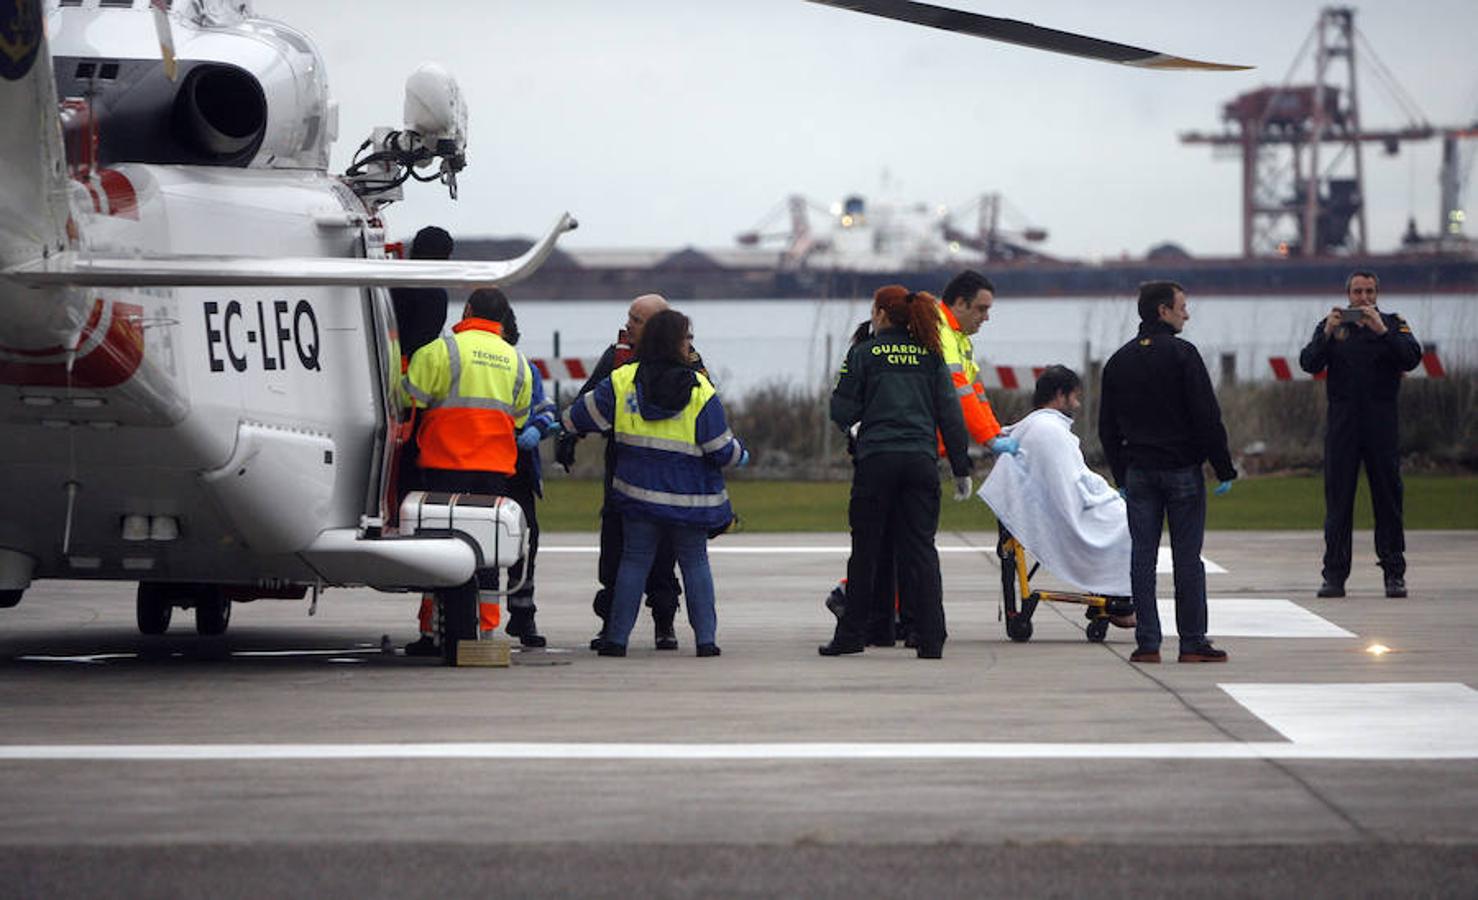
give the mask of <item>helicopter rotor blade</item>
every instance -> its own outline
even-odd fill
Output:
[[[994,17],[908,0],[807,0],[815,3],[910,23],[1047,51],[1142,68],[1232,71],[1253,68],[1249,66],[1205,62],[1040,26],[1017,20]]]

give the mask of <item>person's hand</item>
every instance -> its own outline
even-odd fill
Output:
[[[1361,326],[1367,328],[1377,335],[1384,335],[1388,330],[1376,307],[1374,306],[1366,306],[1362,308],[1362,318],[1360,322]]]
[[[750,461],[750,454],[747,448],[741,448],[741,454],[738,460],[734,465],[735,468],[742,468],[748,465]]]
[[[1016,438],[1003,434],[992,439],[987,445],[990,450],[998,455],[1004,455],[1008,454],[1013,455],[1019,453],[1019,442]]]
[[[1232,485],[1232,481],[1222,481],[1213,489],[1213,494],[1217,496],[1223,496],[1230,492]]]
[[[957,476],[954,480],[954,488],[953,499],[956,501],[963,501],[968,499],[972,491],[972,485],[971,478],[968,476]]]
[[[1343,315],[1341,307],[1336,306],[1331,311],[1324,321],[1323,332],[1326,337],[1332,336],[1335,331],[1343,322]]]
[[[570,433],[565,433],[560,435],[556,443],[555,460],[564,470],[568,474],[575,463],[575,457],[576,449],[579,439],[578,435]]]
[[[516,440],[517,447],[521,450],[532,450],[537,447],[542,435],[537,426],[531,424],[525,426],[518,436]]]

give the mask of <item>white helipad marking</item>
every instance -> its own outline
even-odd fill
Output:
[[[1162,545],[1158,549],[1156,570],[1157,574],[1169,574],[1173,572],[1172,553],[1171,548],[1167,545]],[[1203,555],[1201,558],[1206,574],[1226,574],[1227,570]]]
[[[1420,758],[1469,758],[1478,756],[1478,692],[1462,683],[1334,683],[1326,684],[1227,684],[1219,686],[1245,707],[1297,745],[1311,749],[1359,746],[1374,753],[1386,752],[1393,758],[1414,758],[1413,751],[1427,754]]]
[[[1278,598],[1229,598],[1213,597],[1208,599],[1208,635],[1212,637],[1334,638],[1353,638],[1357,635],[1307,610],[1290,600]],[[1165,598],[1157,601],[1163,635],[1177,635],[1173,598]]]
[[[939,761],[1010,759],[1361,760],[1388,762],[1397,760],[1478,759],[1478,694],[1461,684],[1385,684],[1327,685],[1242,684],[1221,686],[1249,710],[1291,739],[1287,742],[1031,743],[497,743],[63,745],[0,745],[0,761],[184,761],[400,759],[679,761],[826,761],[846,760]]]
[[[810,554],[827,555],[850,554],[852,547],[845,545],[830,545],[796,546],[792,545],[734,546],[710,545],[707,552],[711,555],[797,555]],[[559,553],[594,554],[599,552],[599,547],[594,545],[540,545],[540,553]],[[964,554],[995,555],[995,546],[983,547],[952,545],[937,546],[939,554]],[[1172,572],[1170,549],[1166,546],[1161,546],[1157,561],[1157,574],[1167,574]],[[1206,574],[1225,574],[1228,570],[1203,556]]]

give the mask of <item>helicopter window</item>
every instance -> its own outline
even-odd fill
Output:
[[[74,77],[79,80],[85,80],[90,79],[96,74],[96,63],[89,61],[78,63]]]
[[[60,5],[62,7],[80,7],[82,4],[82,0],[61,0]]]

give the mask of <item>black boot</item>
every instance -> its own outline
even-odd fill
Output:
[[[677,637],[675,633],[675,610],[659,610],[654,608],[652,612],[655,635],[655,645],[657,650],[677,650],[679,646]]]
[[[546,639],[538,633],[535,618],[536,606],[527,607],[510,607],[510,619],[506,627],[506,633],[511,636],[519,638],[522,647],[537,648],[545,647],[547,643]]]

